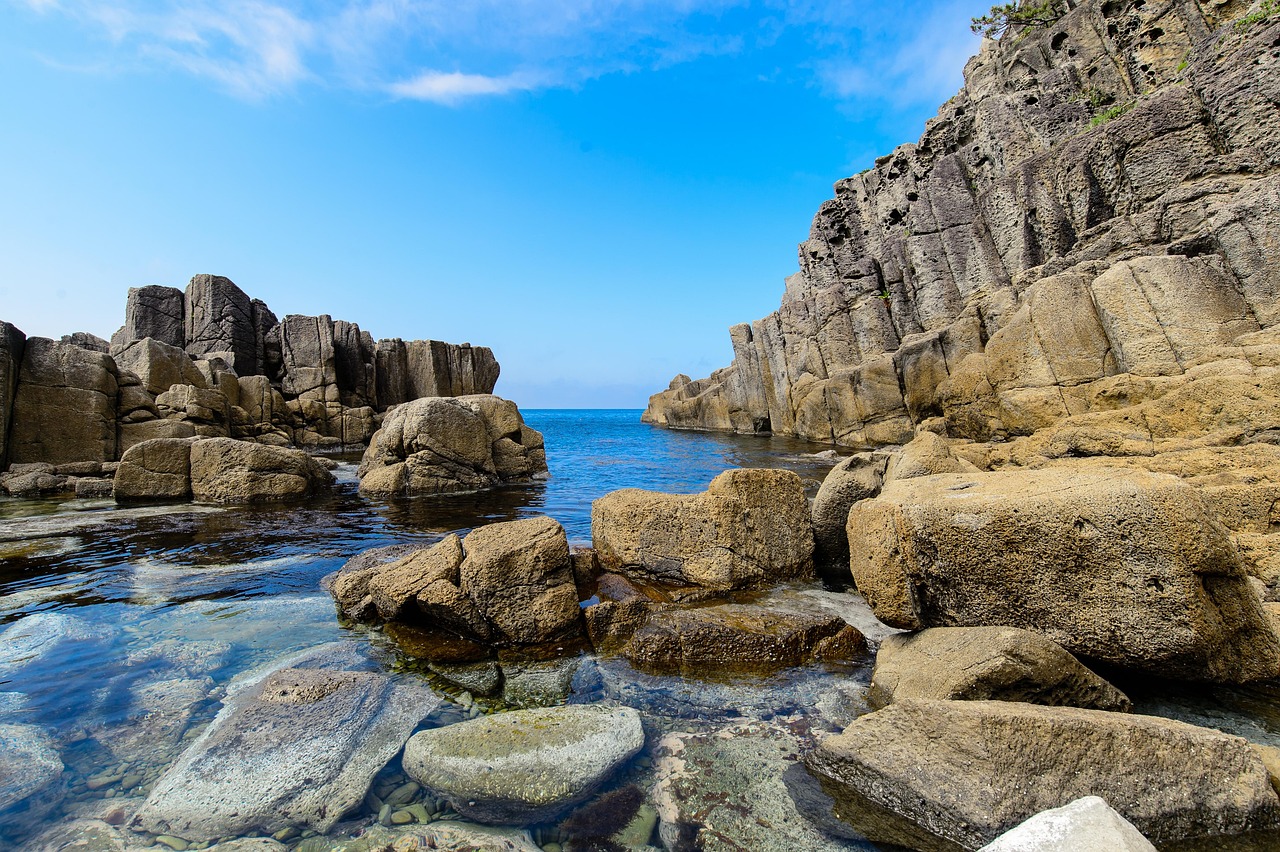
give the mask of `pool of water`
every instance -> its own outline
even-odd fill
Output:
[[[335,492],[302,505],[229,508],[191,504],[118,508],[112,501],[0,499],[0,629],[8,629],[0,653],[0,724],[39,725],[53,737],[65,767],[66,796],[51,806],[27,835],[0,840],[0,848],[21,848],[42,830],[82,817],[119,819],[142,801],[148,790],[217,713],[228,684],[256,667],[329,643],[343,643],[397,678],[425,681],[446,699],[426,725],[436,725],[516,706],[604,701],[636,707],[644,714],[649,744],[613,786],[648,791],[661,770],[655,748],[667,736],[695,737],[735,726],[765,725],[771,733],[762,740],[801,749],[815,732],[837,729],[867,709],[861,693],[869,678],[869,659],[852,668],[808,667],[755,678],[691,680],[642,674],[621,660],[583,655],[513,667],[507,678],[524,684],[520,693],[481,700],[438,670],[406,655],[384,631],[342,622],[319,581],[366,548],[404,542],[427,542],[486,523],[546,514],[563,524],[572,544],[589,544],[591,500],[625,486],[684,493],[702,490],[715,475],[732,467],[784,467],[798,472],[812,493],[834,461],[824,448],[786,439],[672,431],[642,425],[637,411],[528,411],[525,421],[545,434],[551,476],[544,482],[476,494],[386,501],[358,495],[354,459],[343,460]],[[1209,725],[1280,746],[1280,716],[1274,687],[1154,693],[1139,700],[1141,710]],[[857,618],[850,594],[800,583],[775,594]],[[573,842],[574,823],[527,827],[546,849]],[[832,825],[814,829],[829,848],[874,848]],[[370,805],[339,825],[344,837],[374,825],[381,815]],[[762,764],[775,792],[785,789],[788,760]],[[373,785],[384,792],[403,782],[394,763]],[[285,836],[286,845],[325,849],[314,836]],[[754,848],[789,848],[762,840]],[[455,820],[441,805],[434,815]]]

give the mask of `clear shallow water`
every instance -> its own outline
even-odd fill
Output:
[[[506,679],[519,687],[501,700],[476,699],[434,667],[408,659],[383,631],[341,624],[319,581],[361,550],[392,543],[434,540],[447,531],[466,531],[480,524],[546,513],[564,524],[572,543],[590,542],[590,501],[617,488],[632,487],[684,493],[702,490],[715,475],[731,467],[783,467],[797,471],[814,491],[834,460],[813,455],[825,448],[794,441],[664,430],[639,424],[639,411],[528,411],[525,420],[545,435],[552,476],[545,482],[472,495],[392,501],[369,500],[356,493],[353,459],[341,467],[335,493],[301,506],[226,508],[185,504],[119,509],[110,501],[0,499],[0,629],[11,628],[0,651],[0,723],[36,724],[52,733],[65,766],[68,796],[43,818],[41,826],[136,807],[155,780],[217,712],[226,686],[238,676],[287,654],[344,641],[399,678],[425,678],[450,700],[427,724],[441,724],[521,704],[609,701],[636,707],[645,715],[649,747],[617,781],[647,790],[654,781],[654,748],[663,736],[713,731],[747,720],[772,725],[803,744],[810,731],[837,729],[867,710],[861,692],[870,670],[798,669],[763,678],[688,680],[639,674],[624,661],[583,656],[506,667]],[[1245,690],[1203,688],[1135,695],[1140,711],[1211,725],[1267,744],[1280,745],[1280,698],[1271,685]],[[804,584],[778,592],[788,599],[841,612],[849,596]],[[834,848],[872,848],[833,829],[823,840]],[[546,844],[564,839],[560,826],[537,826],[535,836]],[[378,814],[361,811],[343,829],[370,825]],[[776,786],[740,795],[784,795],[780,768]],[[374,788],[399,783],[393,766]],[[24,841],[0,839],[0,848],[22,848]]]
[[[0,499],[0,628],[12,628],[0,653],[0,723],[36,724],[52,733],[59,745],[71,794],[44,819],[49,823],[102,814],[107,805],[137,806],[140,797],[216,712],[225,687],[234,677],[283,656],[334,641],[349,642],[399,677],[432,676],[432,683],[454,699],[443,721],[503,707],[500,701],[474,703],[462,690],[406,659],[381,631],[341,624],[319,581],[363,549],[401,542],[429,542],[450,531],[465,531],[481,524],[547,513],[563,523],[572,543],[590,542],[590,501],[617,488],[636,487],[673,492],[696,492],[726,468],[775,466],[793,468],[815,488],[833,461],[811,455],[824,448],[793,441],[668,431],[639,424],[639,411],[527,411],[526,422],[545,434],[551,475],[545,482],[476,494],[388,501],[366,499],[357,493],[353,459],[345,460],[334,494],[302,505],[228,508],[188,504],[119,508],[111,501]],[[757,715],[800,711],[834,675],[822,669],[781,675],[755,682],[721,683],[710,689],[632,672],[626,663],[579,658],[561,664],[559,679],[530,668],[525,703],[566,698],[546,693],[545,683],[577,681],[575,701],[608,699],[660,708],[666,719],[702,724],[752,709]],[[156,684],[179,692],[157,704]]]

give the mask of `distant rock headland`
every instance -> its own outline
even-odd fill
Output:
[[[110,496],[110,483],[87,481],[110,477],[131,448],[156,439],[231,438],[279,448],[325,449],[356,448],[369,444],[388,409],[425,397],[490,395],[501,370],[490,348],[428,340],[375,339],[356,324],[321,316],[288,315],[280,321],[262,300],[252,299],[226,277],[197,274],[184,290],[156,285],[129,289],[124,325],[108,341],[82,331],[56,340],[27,336],[10,323],[0,322],[0,469],[9,470],[2,485],[10,493],[33,494],[81,489],[84,496]],[[293,460],[313,481],[323,480],[303,462]],[[541,455],[529,470],[546,472]],[[159,471],[183,479],[184,471]]]

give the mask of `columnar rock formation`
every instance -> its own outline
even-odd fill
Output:
[[[985,45],[965,69],[966,85],[929,123],[919,142],[901,146],[869,170],[835,184],[835,198],[823,204],[800,251],[800,271],[788,279],[780,308],[760,321],[732,327],[733,364],[698,382],[680,376],[652,399],[644,419],[667,426],[793,435],[855,448],[906,442],[924,419],[944,415],[952,435],[981,439],[1031,433],[1064,417],[1141,402],[1178,388],[1195,365],[1220,359],[1222,347],[1280,323],[1280,53],[1280,18],[1257,4],[1222,0],[1076,2],[1055,24]]]
[[[9,464],[111,462],[142,441],[161,438],[228,437],[281,446],[359,446],[371,440],[387,408],[426,396],[453,396],[491,393],[500,369],[489,348],[429,341],[376,340],[356,324],[330,318],[289,315],[280,322],[268,307],[222,276],[196,275],[184,291],[159,285],[130,289],[124,324],[108,342],[83,332],[55,340],[27,337],[9,323],[0,323],[0,471]]]

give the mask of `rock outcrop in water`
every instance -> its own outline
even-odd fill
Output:
[[[281,322],[261,300],[252,299],[226,277],[197,274],[184,291],[157,285],[129,291],[125,323],[109,342],[81,332],[58,341],[27,337],[9,323],[0,324],[0,465],[33,463],[114,462],[135,443],[156,438],[227,437],[280,446],[351,447],[367,444],[388,408],[419,398],[491,393],[500,369],[489,348],[429,341],[375,340],[355,324],[327,317],[286,316]]]
[[[966,86],[940,110],[918,142],[901,146],[867,171],[841,181],[816,216],[778,310],[758,322],[733,326],[734,362],[698,382],[681,376],[651,400],[644,419],[671,427],[779,433],[856,448],[907,442],[920,422],[942,415],[952,436],[980,440],[1030,434],[1064,419],[1156,400],[1191,384],[1213,364],[1254,382],[1275,372],[1280,284],[1280,19],[1273,6],[1216,0],[1076,2],[1054,25],[988,43],[966,67]]]

